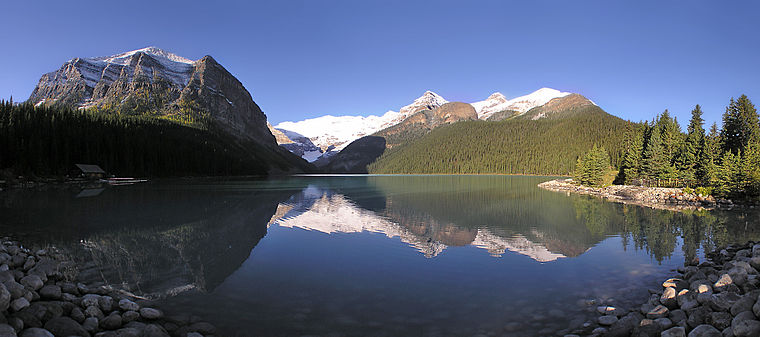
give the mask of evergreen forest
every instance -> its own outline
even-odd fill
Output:
[[[120,176],[162,177],[183,176],[263,175],[278,171],[285,172],[294,167],[305,167],[306,163],[279,148],[271,148],[257,143],[241,141],[215,129],[212,123],[181,123],[142,114],[128,115],[85,110],[76,110],[59,106],[34,106],[30,104],[15,105],[11,102],[0,101],[0,168],[6,177],[23,176],[28,177],[61,177],[71,174],[77,163],[100,165],[106,172]]]

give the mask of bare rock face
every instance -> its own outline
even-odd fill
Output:
[[[210,56],[206,56],[195,62],[153,47],[149,47],[112,56],[92,58],[76,58],[64,63],[60,69],[42,76],[28,100],[33,104],[61,105],[79,108],[84,107],[96,107],[108,111],[119,111],[125,113],[148,113],[169,116],[190,123],[207,123],[240,139],[251,140],[269,146],[276,146],[275,138],[267,127],[266,117],[244,86],[230,73]]]
[[[442,105],[433,111],[433,121],[434,127],[443,124],[448,124],[466,120],[477,120],[478,118],[477,113],[473,106],[469,104],[460,102],[451,102]]]
[[[522,118],[536,120],[546,118],[552,119],[569,117],[585,108],[595,107],[596,106],[593,102],[581,95],[577,94],[572,94],[561,97],[555,98],[543,105],[533,108],[519,117]]]

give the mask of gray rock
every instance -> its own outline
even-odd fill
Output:
[[[84,307],[95,306],[99,306],[99,300],[100,296],[95,294],[87,294],[83,296],[81,305]]]
[[[757,319],[752,312],[748,311],[744,311],[746,312],[742,312],[735,316],[732,320],[732,325],[738,322],[746,320],[755,320]]]
[[[187,337],[204,337],[203,335],[197,332],[191,332],[187,334]],[[593,331],[599,331],[599,333],[603,333],[602,334],[609,331],[603,328],[598,328]]]
[[[729,270],[728,273],[729,274],[734,284],[738,286],[741,286],[746,283],[748,278],[748,274],[746,270],[744,268],[738,267],[734,267]]]
[[[77,287],[74,283],[66,282],[65,282],[61,284],[61,286],[62,292],[74,295],[79,295],[80,293]]]
[[[90,332],[94,332],[98,329],[99,325],[99,323],[98,318],[94,317],[87,317],[82,325],[82,326],[86,331]]]
[[[689,283],[684,280],[679,278],[671,278],[662,283],[663,288],[672,287],[676,289],[676,291],[680,291],[681,290],[689,287]]]
[[[44,282],[43,281],[38,275],[28,275],[22,278],[21,277],[20,284],[22,285],[28,289],[33,291],[37,291],[38,290],[44,286]]]
[[[752,310],[755,315],[755,316],[760,317],[760,300],[759,300],[753,305]]]
[[[687,323],[689,327],[694,328],[705,323],[707,319],[711,312],[709,308],[705,306],[701,306],[696,308],[692,309],[687,312]]]
[[[147,335],[144,335],[143,331],[133,328],[124,328],[117,330],[115,334],[116,337],[143,337]]]
[[[189,327],[190,331],[198,332],[204,335],[214,335],[216,332],[216,328],[212,325],[210,323],[204,322],[198,322],[191,324]]]
[[[89,337],[90,335],[88,331],[84,329],[81,325],[72,319],[68,317],[60,317],[49,320],[46,324],[45,322],[44,328],[52,333],[57,336],[80,336]]]
[[[158,325],[154,324],[150,324],[144,327],[146,328],[143,331],[143,336],[146,337],[168,337],[170,336],[168,332],[162,327]]]
[[[118,302],[118,304],[119,308],[124,311],[139,311],[140,308],[139,305],[132,301],[127,299],[123,299]]]
[[[699,306],[699,303],[696,298],[696,293],[688,290],[684,288],[677,296],[678,305],[680,309],[685,311]]]
[[[12,300],[12,296],[10,292],[6,287],[4,284],[0,283],[0,312],[6,311],[10,306],[11,300]]]
[[[60,287],[56,285],[45,285],[39,290],[39,294],[42,299],[51,300],[58,300],[62,298],[62,292],[61,287]]]
[[[102,311],[96,306],[88,306],[85,310],[84,312],[86,317],[97,317],[99,320],[105,317]]]
[[[134,321],[140,318],[140,314],[138,312],[134,311],[127,311],[122,314],[122,320],[124,323],[128,323],[129,322]]]
[[[655,320],[648,319],[644,319],[640,321],[639,326],[635,327],[633,334],[635,336],[659,336],[662,330],[662,328],[658,324],[653,321]]]
[[[664,305],[670,309],[676,309],[678,305],[676,288],[672,287],[666,287],[661,295],[659,300],[662,305]]]
[[[163,318],[163,314],[160,310],[152,308],[142,308],[138,311],[143,318],[151,320],[158,319]]]
[[[4,283],[4,284],[9,292],[10,292],[12,299],[16,299],[22,297],[27,291],[24,287],[24,286],[14,280],[11,280]]]
[[[752,257],[749,262],[750,266],[757,270],[760,270],[760,256],[754,256],[756,257]]]
[[[8,324],[12,326],[16,331],[21,331],[24,327],[24,323],[22,319],[18,317],[10,317],[8,320]]]
[[[702,324],[694,328],[688,335],[688,337],[722,337],[722,333],[714,327],[706,324]]]
[[[116,313],[113,313],[111,314],[100,321],[100,327],[107,330],[114,330],[120,328],[122,325],[122,316]]]
[[[732,305],[741,298],[738,294],[730,292],[722,292],[724,293],[712,294],[710,300],[709,305],[712,310],[716,311],[729,311]]]
[[[661,333],[661,337],[686,337],[686,330],[682,327],[674,327],[664,331]]]
[[[730,275],[726,273],[721,275],[718,280],[714,283],[713,288],[715,291],[720,292],[725,290],[729,285],[733,284],[733,281]]]
[[[757,297],[756,295],[746,294],[734,303],[730,308],[731,314],[735,316],[742,312],[752,310],[754,304],[755,304]]]
[[[651,310],[651,311],[647,312],[646,317],[650,319],[654,319],[666,317],[668,316],[669,310],[668,308],[662,305],[660,305]]]
[[[605,316],[600,316],[598,319],[598,323],[601,325],[608,326],[618,321],[618,319],[616,316],[612,315],[603,315]]]
[[[732,328],[728,327],[729,328],[725,328],[722,332],[722,336],[725,337],[734,337],[733,331]]]
[[[11,326],[7,324],[0,324],[0,336],[13,337],[17,337],[15,329]]]
[[[678,310],[671,310],[668,316],[673,322],[679,322],[686,319],[687,317],[686,312],[682,310],[678,309]]]
[[[760,321],[754,320],[743,320],[736,323],[736,324],[732,323],[731,329],[734,336],[739,337],[751,337],[749,336],[755,337],[760,336]]]
[[[731,326],[732,318],[731,314],[724,312],[712,312],[708,318],[707,323],[712,325],[716,327],[717,329],[722,330],[726,328]]]
[[[112,311],[114,306],[113,300],[114,299],[109,296],[103,296],[99,297],[98,302],[99,306],[103,312],[108,312]]]
[[[42,257],[36,264],[33,268],[29,270],[29,274],[38,275],[45,278],[59,274],[60,263],[52,259],[47,257]]]
[[[39,328],[29,328],[22,331],[21,332],[19,337],[54,337],[53,333],[45,329]],[[6,335],[1,335],[4,336]]]
[[[659,318],[654,320],[654,323],[658,324],[660,327],[663,330],[671,328],[673,326],[673,322],[668,318]]]
[[[80,323],[82,323],[85,321],[86,317],[83,311],[78,307],[73,307],[69,315],[70,317]]]
[[[11,302],[10,307],[13,311],[19,311],[27,307],[29,307],[30,303],[26,298],[22,297]]]
[[[638,326],[643,317],[640,313],[635,312],[631,312],[610,326],[606,336],[619,336],[621,337],[630,335],[634,328]]]

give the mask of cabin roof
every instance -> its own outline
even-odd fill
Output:
[[[105,171],[97,165],[81,164],[74,164],[84,173],[100,173],[105,174]]]

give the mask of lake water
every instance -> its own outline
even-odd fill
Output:
[[[511,176],[314,176],[261,180],[174,180],[119,187],[0,192],[0,232],[32,246],[56,245],[81,263],[80,277],[89,285],[111,285],[160,300],[159,306],[169,312],[188,312],[211,322],[228,336],[382,336],[555,335],[569,332],[596,317],[591,300],[631,308],[649,298],[646,288],[654,288],[687,259],[702,258],[703,252],[717,245],[760,238],[760,231],[754,228],[759,214],[746,211],[722,212],[672,212],[612,203],[586,196],[570,195],[538,189],[535,185],[552,178]]]

